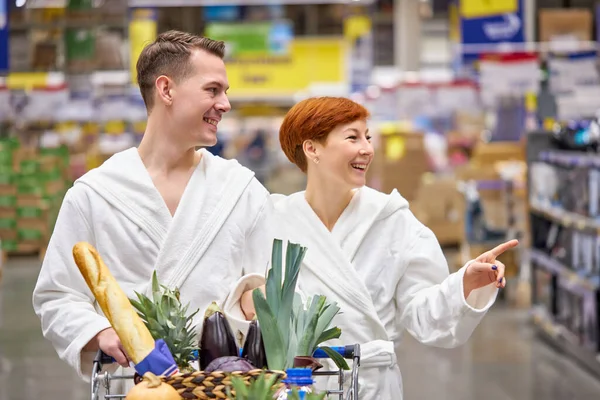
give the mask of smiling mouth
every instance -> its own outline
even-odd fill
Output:
[[[365,171],[367,167],[367,164],[351,164],[352,168],[356,169],[357,170]]]
[[[207,118],[203,118],[204,121],[214,126],[217,126],[218,122],[218,121],[213,119]]]

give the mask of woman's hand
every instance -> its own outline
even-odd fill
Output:
[[[255,289],[251,289],[253,290],[248,290],[241,295],[240,303],[241,309],[245,316],[246,320],[250,321],[254,319],[255,315],[255,309],[253,300],[253,296],[252,294]],[[265,294],[265,285],[258,287]]]
[[[504,277],[505,271],[505,265],[496,259],[505,252],[515,247],[519,244],[518,240],[511,240],[498,246],[493,249],[482,254],[473,261],[466,269],[463,279],[463,285],[465,300],[471,292],[471,291],[488,285],[495,282],[497,288],[505,288],[506,281]]]

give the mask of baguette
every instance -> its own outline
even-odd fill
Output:
[[[142,361],[155,347],[155,342],[150,332],[111,273],[94,247],[87,242],[79,242],[73,248],[73,255],[75,262],[98,303],[120,340],[124,350],[131,361],[136,364]]]

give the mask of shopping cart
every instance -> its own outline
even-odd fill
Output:
[[[331,399],[330,395],[337,395],[340,400],[358,400],[358,381],[360,361],[361,356],[359,343],[355,345],[332,347],[332,349],[346,359],[353,360],[350,373],[343,370],[317,371],[312,374],[315,376],[338,376],[338,389],[327,390],[327,398]],[[111,381],[116,380],[132,380],[136,377],[133,375],[121,375],[111,374],[107,371],[103,371],[103,366],[112,364],[115,362],[113,358],[105,354],[99,350],[94,359],[91,380],[91,400],[99,400],[102,396],[105,400],[116,399],[124,399],[126,394],[113,394],[111,391]],[[313,356],[318,359],[326,359],[330,358],[323,350],[317,350]],[[350,382],[345,397],[344,391],[347,375],[349,375]],[[101,396],[100,391],[103,387],[105,394]]]

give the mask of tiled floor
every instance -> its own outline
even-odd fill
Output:
[[[504,309],[498,305],[485,319],[468,344],[459,349],[449,350],[427,348],[416,343],[407,336],[401,358],[406,400],[589,400],[600,398],[600,381],[593,378],[534,337],[524,312]],[[38,321],[31,308],[31,293],[38,271],[38,260],[17,259],[8,263],[0,289],[0,400],[28,400],[33,399],[56,400],[80,400],[89,398],[89,387],[78,380],[70,369],[58,359],[50,345],[42,338]]]

